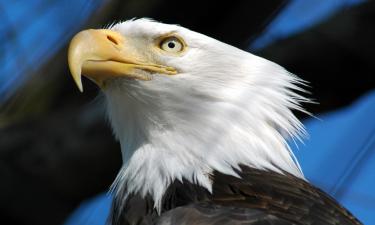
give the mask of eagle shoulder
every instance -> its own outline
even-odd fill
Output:
[[[207,203],[208,202],[203,202],[175,208],[165,213],[157,220],[156,224],[159,225],[189,225],[193,224],[198,225],[245,225],[243,224],[252,225],[294,225],[291,222],[278,217],[268,213],[264,211],[247,208],[241,208],[231,207]]]
[[[123,207],[119,207],[121,198],[115,199],[113,204],[111,220],[113,225],[128,225],[139,224],[148,225],[155,224],[159,225],[186,224],[208,225],[219,224],[280,225],[309,225],[313,224],[338,225],[360,225],[361,223],[349,212],[328,195],[304,180],[287,173],[282,174],[275,172],[256,169],[242,166],[237,177],[216,172],[212,174],[213,189],[211,193],[204,188],[185,180],[173,182],[168,188],[163,197],[162,206],[162,211],[158,213],[153,207],[153,201],[150,196],[142,197],[136,193],[127,199]]]

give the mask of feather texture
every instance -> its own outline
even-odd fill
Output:
[[[291,110],[304,111],[300,103],[310,101],[300,95],[304,82],[277,64],[211,38],[176,25],[167,25],[147,19],[138,19],[116,24],[109,28],[125,36],[125,44],[137,54],[158,64],[175,68],[178,73],[172,77],[143,71],[151,80],[143,81],[121,78],[107,80],[104,92],[106,99],[109,119],[116,137],[120,142],[124,164],[113,186],[115,197],[112,208],[111,223],[115,225],[156,224],[162,225],[183,224],[211,225],[215,224],[302,225],[324,224],[329,225],[360,225],[359,221],[327,195],[307,182],[287,143],[288,138],[300,140],[306,135],[303,127]],[[187,46],[181,54],[164,54],[156,50],[159,37],[177,35]]]
[[[187,47],[182,56],[160,55],[147,55],[161,64],[174,67],[178,70],[178,74],[172,77],[155,74],[151,75],[153,79],[147,82],[127,79],[115,79],[108,83],[105,92],[109,117],[115,134],[121,145],[124,163],[114,185],[115,193],[120,193],[126,186],[128,194],[139,193],[143,196],[150,195],[155,201],[154,207],[160,211],[162,197],[167,188],[173,181],[186,179],[203,187],[210,192],[213,186],[209,177],[214,170],[228,175],[237,176],[236,170],[240,164],[254,168],[282,173],[286,172],[303,179],[303,175],[286,142],[286,138],[299,138],[304,131],[302,126],[291,110],[301,110],[300,101],[309,101],[294,91],[304,91],[298,86],[304,82],[280,66],[274,63],[211,38],[179,26],[163,24],[144,19],[138,19],[117,24],[110,28],[121,33],[131,42],[137,43],[134,48],[151,45],[157,37],[173,33],[185,40]],[[152,52],[141,48],[142,54],[152,54]],[[128,196],[122,194],[124,202]]]
[[[212,176],[213,184],[212,194],[203,188],[186,180],[173,182],[168,188],[163,197],[160,217],[153,207],[151,196],[144,198],[139,195],[132,195],[127,201],[122,211],[113,211],[112,220],[113,225],[136,224],[141,224],[145,225],[152,224],[168,225],[181,224],[211,225],[216,224],[224,224],[291,225],[360,225],[361,223],[335,201],[327,195],[304,180],[289,174],[282,174],[271,171],[267,171],[241,166],[241,171],[236,171],[240,178],[215,171]],[[122,198],[115,198],[113,209],[120,209],[115,205],[120,203]]]

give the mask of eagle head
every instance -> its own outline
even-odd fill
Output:
[[[68,59],[71,72],[78,87],[82,92],[81,74],[95,82],[104,93],[108,117],[116,137],[121,144],[123,166],[114,184],[115,195],[125,199],[130,193],[138,193],[143,196],[150,195],[154,200],[156,209],[160,208],[162,196],[169,184],[174,181],[186,179],[211,191],[212,183],[210,174],[214,171],[236,176],[241,164],[259,169],[292,174],[303,179],[302,173],[287,143],[286,138],[299,138],[304,132],[303,127],[297,118],[293,115],[292,110],[302,110],[300,103],[308,100],[294,91],[304,91],[299,86],[304,82],[277,64],[181,26],[164,24],[147,19],[138,19],[118,23],[107,29],[81,31],[73,38],[69,48]]]

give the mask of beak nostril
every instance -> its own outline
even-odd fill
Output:
[[[107,39],[116,45],[118,45],[119,44],[117,40],[113,37],[111,35],[107,35]]]

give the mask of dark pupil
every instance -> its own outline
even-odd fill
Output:
[[[168,45],[169,48],[174,48],[175,47],[175,43],[171,42],[169,42]]]

